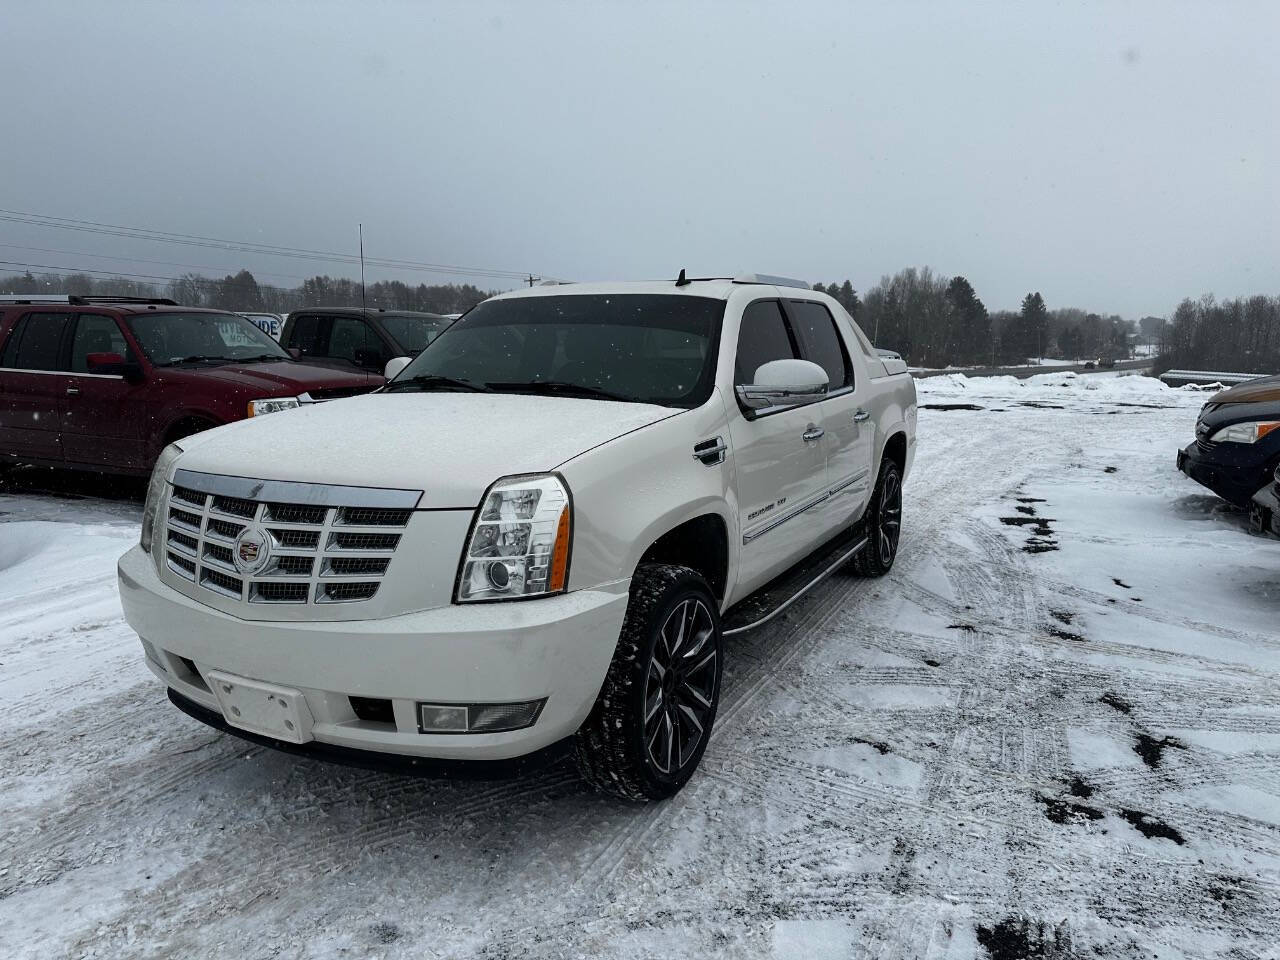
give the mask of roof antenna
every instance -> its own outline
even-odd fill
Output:
[[[692,282],[686,277],[686,270],[682,267],[675,282],[676,287],[687,285]]]
[[[362,309],[367,309],[365,286],[363,243],[362,223],[358,223],[359,238],[361,287]]]

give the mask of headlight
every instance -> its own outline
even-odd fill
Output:
[[[522,598],[563,592],[567,584],[572,510],[568,489],[555,475],[527,475],[502,479],[489,488],[474,520],[461,567],[456,598],[458,602]]]
[[[163,450],[158,458],[152,473],[147,490],[142,523],[140,543],[144,551],[150,553],[152,546],[154,526],[157,510],[167,482],[170,467],[183,450],[176,444],[170,444]]]
[[[1273,431],[1280,429],[1280,421],[1254,421],[1234,424],[1223,428],[1215,433],[1209,438],[1211,442],[1230,442],[1251,444],[1256,442]]]
[[[249,400],[247,411],[247,417],[254,417],[296,408],[300,405],[296,397]]]

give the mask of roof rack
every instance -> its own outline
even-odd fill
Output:
[[[757,284],[796,288],[810,290],[812,285],[802,280],[773,275],[754,273],[748,273],[740,274],[734,277],[687,277],[686,270],[682,268],[675,282],[676,287],[684,286],[696,281],[729,280],[737,284]]]
[[[129,296],[103,295],[84,295],[62,294],[56,295],[34,294],[0,294],[0,302],[27,304],[64,304],[75,305],[98,304],[125,304],[178,305],[175,300],[168,298],[152,298]]]
[[[743,284],[758,284],[797,288],[808,290],[812,288],[808,282],[802,280],[773,275],[754,273],[740,274],[732,279],[734,283]]]

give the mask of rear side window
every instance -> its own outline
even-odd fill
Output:
[[[756,370],[762,365],[773,360],[795,358],[796,353],[778,302],[774,301],[755,301],[745,308],[741,322],[735,366],[735,385],[754,384]]]
[[[830,313],[823,304],[810,301],[790,301],[787,305],[792,316],[793,326],[800,346],[802,358],[818,364],[827,372],[829,380],[829,390],[837,390],[852,384],[852,372],[846,349]]]
[[[70,368],[72,372],[85,373],[89,371],[88,356],[95,353],[114,353],[124,358],[126,362],[132,362],[133,358],[122,333],[115,319],[105,315],[81,314],[78,318],[72,344]]]
[[[17,369],[50,371],[60,369],[60,350],[63,333],[70,315],[58,313],[30,313],[20,319],[6,345],[1,363],[6,367]]]
[[[286,347],[299,349],[303,356],[314,356],[319,355],[321,348],[320,338],[321,318],[314,315],[303,315],[293,319],[290,328],[287,342],[282,345]]]

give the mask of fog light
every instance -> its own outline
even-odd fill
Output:
[[[513,731],[533,726],[546,702],[544,698],[540,700],[512,703],[452,704],[419,703],[420,733],[492,733]]]
[[[421,732],[428,733],[465,733],[467,729],[467,707],[462,705],[440,705],[419,703]]]

